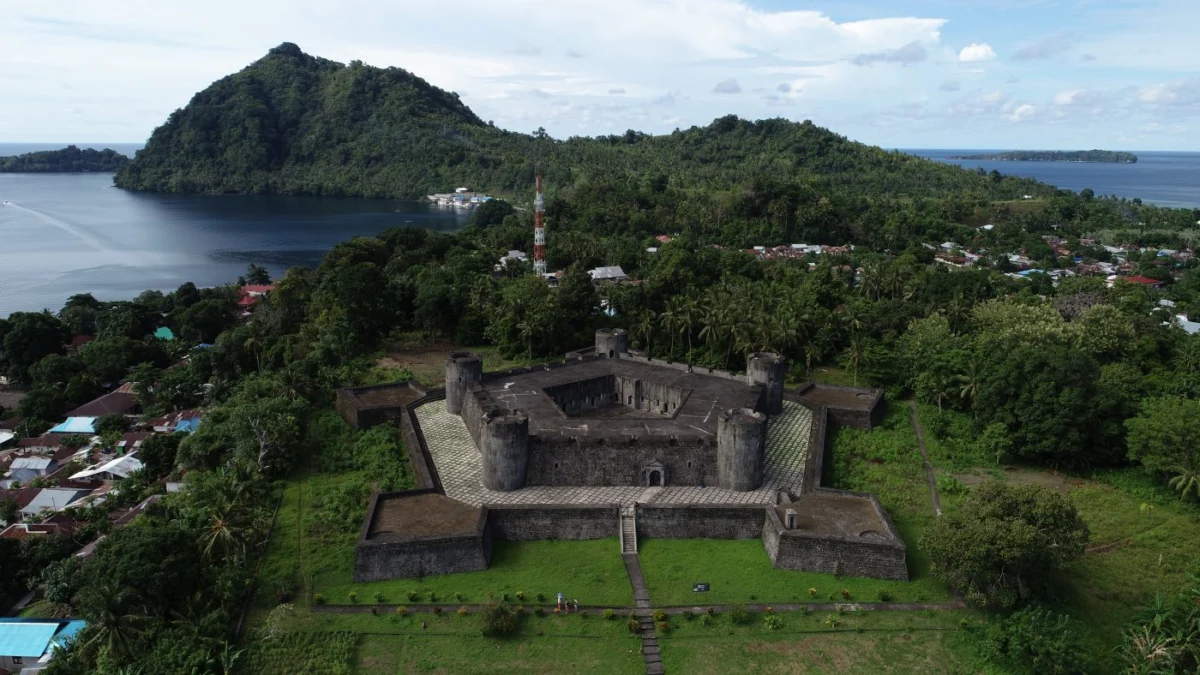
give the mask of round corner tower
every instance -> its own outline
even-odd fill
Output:
[[[524,488],[529,455],[529,421],[526,415],[515,411],[491,415],[484,419],[481,430],[480,445],[483,473],[482,480],[485,487],[492,490],[512,491]]]
[[[751,491],[762,487],[767,423],[767,415],[748,408],[735,408],[722,411],[717,419],[717,462],[719,487],[736,491]]]
[[[769,415],[776,415],[782,412],[783,392],[787,368],[785,359],[779,354],[768,352],[757,352],[749,355],[747,361],[747,383],[751,385],[761,385],[763,389],[759,409]]]
[[[628,335],[625,329],[600,328],[595,332],[595,350],[597,355],[609,358],[616,358],[618,354],[625,353],[628,351]]]
[[[446,408],[448,412],[458,415],[462,413],[463,404],[469,383],[481,381],[483,372],[482,361],[479,355],[471,352],[451,352],[448,358],[445,367]]]

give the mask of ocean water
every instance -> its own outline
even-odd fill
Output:
[[[1004,150],[984,149],[942,150],[908,149],[901,151],[943,162],[957,164],[969,169],[982,168],[988,171],[996,170],[1003,174],[1034,178],[1053,185],[1078,192],[1089,187],[1098,195],[1114,195],[1127,198],[1140,198],[1145,202],[1167,207],[1188,208],[1200,208],[1200,152],[1134,152],[1138,157],[1137,164],[1112,164],[1096,163],[951,160],[949,156],[964,155],[993,154]]]
[[[265,265],[275,276],[295,265],[315,266],[332,245],[358,235],[373,235],[394,226],[424,227],[444,233],[464,228],[470,213],[412,202],[308,197],[219,197],[133,193],[113,188],[110,174],[0,174],[0,203],[0,233],[0,318],[16,311],[58,310],[71,294],[89,292],[103,300],[130,299],[146,289],[170,290],[189,280],[202,287],[234,282],[250,263]],[[16,154],[11,146],[0,145],[0,155]],[[16,152],[31,152],[22,145]]]

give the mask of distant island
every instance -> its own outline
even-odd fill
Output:
[[[92,149],[81,149],[73,145],[60,150],[34,152],[8,157],[0,157],[0,173],[107,172],[117,172],[131,162],[128,157],[111,149],[98,150]]]
[[[1119,163],[1132,164],[1138,161],[1137,156],[1131,153],[1099,150],[1087,151],[1015,151],[990,154],[949,156],[949,159],[1000,161],[1073,162],[1098,163]]]

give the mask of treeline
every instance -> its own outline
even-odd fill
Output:
[[[98,150],[92,149],[80,149],[73,144],[61,150],[33,152],[15,156],[0,157],[0,173],[96,172],[115,172],[120,170],[131,161],[128,157],[111,149]]]
[[[346,65],[304,54],[295,44],[284,43],[248,67],[209,86],[157,128],[135,160],[115,177],[116,186],[134,190],[209,193],[261,194],[266,193],[411,198],[464,185],[505,194],[532,194],[536,162],[552,189],[583,188],[594,182],[660,175],[677,189],[722,189],[765,175],[798,181],[814,189],[834,189],[874,197],[886,194],[936,198],[952,193],[995,199],[1054,194],[1054,189],[1030,179],[978,175],[955,167],[850,141],[812,124],[776,119],[751,122],[727,115],[707,125],[656,137],[630,130],[625,135],[557,141],[543,135],[507,132],[482,121],[454,95],[398,68],[375,68],[356,61]]]
[[[1091,150],[1087,151],[1016,151],[987,154],[952,156],[948,159],[1011,161],[1052,161],[1106,163],[1135,163],[1139,160],[1133,153],[1114,151]]]

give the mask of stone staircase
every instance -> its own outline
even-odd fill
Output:
[[[627,506],[622,508],[620,516],[620,528],[621,550],[623,554],[636,554],[638,549],[637,543],[635,507],[631,506]]]

